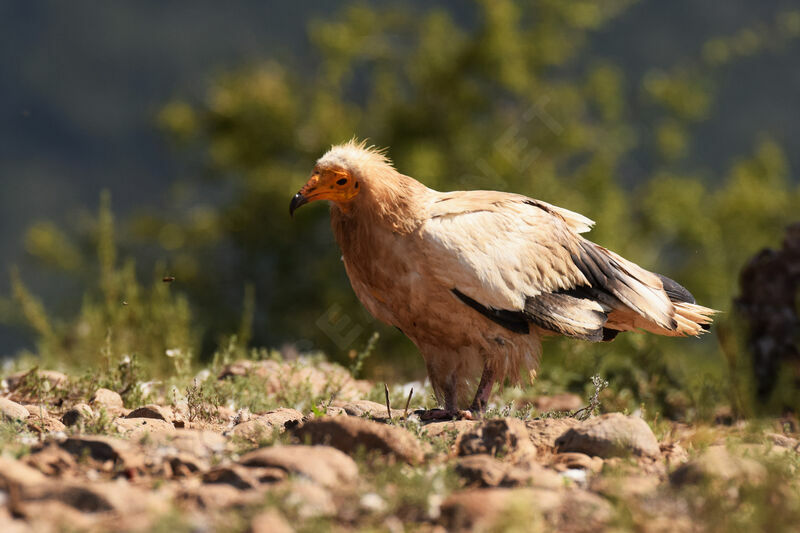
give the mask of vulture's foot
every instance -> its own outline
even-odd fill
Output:
[[[440,409],[436,409],[434,409],[423,411],[420,415],[420,420],[425,421],[438,421],[461,420],[471,420],[475,418],[471,411],[463,410],[456,410]]]

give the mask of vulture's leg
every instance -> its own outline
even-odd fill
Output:
[[[444,409],[434,409],[423,412],[419,418],[424,421],[462,419],[472,419],[472,412],[459,410],[457,406],[457,395],[455,381],[455,376],[451,374],[444,391],[444,396],[445,404]]]
[[[489,368],[488,361],[485,365],[477,390],[476,395],[469,410],[476,413],[481,413],[485,411],[495,380],[494,372]]]

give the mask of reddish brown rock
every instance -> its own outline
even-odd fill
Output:
[[[455,420],[451,421],[431,422],[423,426],[422,432],[432,438],[444,438],[454,442],[461,434],[471,430],[479,425],[479,421],[473,420]]]
[[[468,485],[482,487],[499,487],[532,486],[543,488],[556,489],[563,487],[563,481],[557,473],[532,462],[516,465],[496,459],[490,455],[482,454],[463,456],[456,465],[456,472],[466,481]]]
[[[168,463],[173,476],[178,477],[186,477],[200,472],[204,472],[209,469],[209,465],[207,461],[191,454],[180,452],[165,455],[164,460]]]
[[[389,418],[386,405],[368,400],[343,401],[337,400],[332,403],[330,407],[342,409],[348,415],[358,417],[367,417],[383,421]],[[392,409],[391,413],[392,418],[399,419],[404,417],[404,411],[399,409]]]
[[[25,529],[6,529],[0,520],[0,530],[4,533],[13,533],[17,531],[28,533],[67,531],[90,531],[100,523],[98,515],[83,512],[60,501],[50,499],[48,500],[20,501],[15,507],[15,511],[21,519],[18,524],[27,524]]]
[[[29,417],[26,421],[27,427],[32,431],[46,434],[56,432],[64,431],[66,427],[61,421],[55,418],[46,416],[42,418],[37,415]]]
[[[227,509],[235,506],[237,508],[261,503],[264,495],[256,491],[243,491],[231,485],[223,483],[208,483],[198,486],[188,486],[181,489],[176,495],[176,501],[189,503],[204,510]]]
[[[580,421],[573,418],[545,418],[541,419],[531,420],[525,422],[529,437],[532,443],[540,454],[554,453],[556,450],[556,440],[567,431],[572,428],[580,425]]]
[[[527,462],[536,457],[536,448],[531,444],[526,426],[521,420],[512,418],[486,420],[475,426],[470,430],[461,434],[456,445],[459,455],[486,454],[503,457],[512,462]]]
[[[0,456],[0,490],[9,493],[13,491],[19,492],[24,490],[29,487],[45,482],[47,478],[38,470],[31,467],[23,462]]]
[[[236,488],[245,490],[255,488],[259,483],[258,477],[251,472],[251,469],[233,464],[216,467],[210,470],[203,475],[203,479],[204,483],[221,483],[230,485]]]
[[[335,488],[354,482],[358,476],[358,467],[352,459],[342,452],[334,448],[326,446],[277,446],[261,448],[248,453],[241,457],[240,464],[247,466],[280,468],[290,474],[299,475],[327,487]]]
[[[569,469],[581,469],[593,472],[599,472],[603,466],[603,460],[599,457],[591,457],[583,453],[573,452],[566,452],[553,455],[550,461],[551,467],[558,471],[563,471]]]
[[[60,443],[61,447],[76,457],[81,458],[87,455],[92,458],[101,462],[112,461],[126,468],[137,468],[142,466],[143,460],[138,450],[130,443],[124,440],[112,437],[102,436],[73,436]]]
[[[277,511],[273,509],[269,509],[258,514],[251,520],[249,533],[293,533],[293,529],[282,515]]]
[[[61,476],[73,470],[76,466],[76,462],[73,456],[55,443],[50,443],[45,446],[35,451],[24,458],[24,462],[48,476]]]
[[[424,452],[420,442],[409,432],[403,428],[361,418],[351,417],[326,417],[320,419],[312,420],[299,427],[293,434],[302,442],[331,446],[351,455],[363,449],[368,452],[375,451],[411,464],[417,464],[423,460]]]

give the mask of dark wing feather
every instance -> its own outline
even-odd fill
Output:
[[[525,314],[533,323],[544,329],[568,336],[590,341],[598,341],[603,340],[603,326],[606,322],[608,309],[586,295],[578,292],[567,291],[563,292],[547,293],[526,299]]]

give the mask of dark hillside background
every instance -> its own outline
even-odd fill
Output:
[[[188,297],[168,304],[164,286],[153,289],[151,308],[187,327],[179,333],[160,330],[152,352],[182,341],[207,358],[225,335],[238,331],[246,344],[276,346],[299,341],[341,360],[364,346],[372,328],[382,333],[377,366],[408,363],[417,376],[422,367],[409,342],[366,319],[347,286],[322,209],[310,210],[292,224],[283,216],[292,192],[324,148],[355,134],[390,146],[398,167],[436,187],[504,187],[578,210],[599,221],[592,238],[686,283],[703,302],[730,311],[738,271],[754,251],[780,243],[782,228],[800,215],[800,105],[800,13],[795,2],[609,0],[571,2],[340,2],[125,2],[103,3],[80,0],[0,3],[0,356],[10,357],[25,349],[68,361],[86,335],[72,316],[111,317],[107,333],[135,340],[140,322],[158,314],[154,310],[133,318],[115,309],[137,278],[146,286],[163,274],[177,274],[173,290]],[[633,361],[661,361],[666,350],[710,354],[699,363],[720,368],[732,361],[723,332],[741,329],[732,322],[699,344],[669,345],[636,337],[613,346]],[[315,325],[319,316],[336,306],[363,330],[355,341],[339,342]],[[517,140],[528,140],[544,154],[530,168],[504,158],[502,135],[521,125]],[[563,131],[551,136],[539,123],[514,119],[543,95]],[[586,377],[567,362],[551,378],[574,384]],[[550,351],[591,360],[600,354],[577,345]],[[609,373],[641,376],[627,359]],[[44,320],[27,291],[40,297],[54,321]],[[496,170],[500,180],[471,174],[483,163]],[[92,277],[98,278],[100,291],[85,290]],[[90,305],[102,293],[103,313]],[[111,194],[98,215],[102,190]]]

